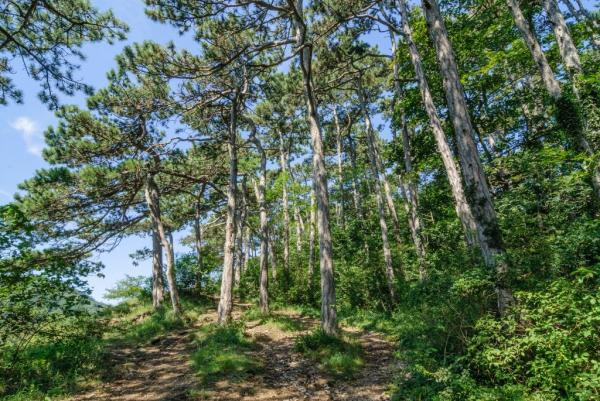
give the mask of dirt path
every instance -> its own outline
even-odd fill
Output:
[[[216,383],[208,389],[203,389],[192,368],[190,357],[194,350],[194,327],[155,339],[150,345],[132,349],[128,348],[116,349],[112,352],[112,362],[115,367],[111,378],[99,387],[70,399],[70,401],[197,401],[201,400],[220,401],[282,401],[305,400],[328,401],[370,401],[389,400],[386,391],[398,366],[394,361],[392,344],[378,334],[361,332],[350,327],[343,330],[358,340],[363,348],[365,365],[353,379],[344,381],[331,379],[319,369],[316,364],[294,350],[295,338],[306,333],[317,325],[316,321],[288,311],[279,313],[302,328],[298,330],[286,331],[273,324],[263,324],[259,321],[246,323],[246,333],[258,345],[251,355],[262,362],[264,369],[241,382],[232,383],[225,379]],[[208,313],[199,319],[197,326],[214,321],[215,313]]]

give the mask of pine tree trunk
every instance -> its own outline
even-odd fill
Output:
[[[316,198],[314,186],[314,183],[311,183],[310,200],[310,217],[309,240],[309,261],[308,268],[309,280],[313,280],[312,279],[314,272],[314,257],[316,221]]]
[[[145,192],[146,202],[148,206],[153,224],[156,228],[167,260],[166,278],[173,310],[177,314],[181,314],[182,310],[179,298],[178,291],[175,280],[175,263],[172,245],[169,240],[162,220],[160,208],[160,195],[152,174],[148,174],[146,181]]]
[[[425,258],[426,252],[422,235],[422,225],[418,210],[418,194],[417,187],[411,174],[413,172],[409,130],[405,112],[401,108],[401,115],[400,119],[403,148],[404,174],[399,174],[399,180],[402,193],[405,199],[404,203],[408,218],[409,227],[419,262],[419,280],[423,281],[427,275]],[[393,66],[394,87],[398,101],[402,98],[403,92],[400,85],[399,68],[398,63],[394,61]],[[394,33],[390,32],[393,60],[397,60],[397,41]],[[395,139],[395,131],[393,134]]]
[[[388,231],[387,224],[385,220],[385,208],[382,193],[382,189],[380,185],[380,171],[379,173],[376,160],[377,156],[375,150],[372,128],[371,129],[370,121],[367,117],[368,113],[365,113],[365,120],[367,127],[367,141],[369,154],[369,158],[374,187],[382,241],[384,260],[386,265],[385,270],[389,294],[393,303],[395,300],[395,276],[393,268],[392,259],[388,236]]]
[[[268,236],[268,252],[269,258],[268,256],[270,267],[271,265],[271,273],[272,279],[275,283],[276,282],[278,277],[277,272],[277,267],[275,255],[274,248],[272,240],[272,234],[273,230],[272,229],[273,225],[271,225],[271,229],[269,229]]]
[[[201,214],[199,205],[198,201],[196,205],[196,210],[194,222],[195,245],[197,260],[197,267],[198,271],[196,275],[196,281],[195,286],[198,291],[201,289],[201,284],[203,264],[202,253],[203,230],[201,222]]]
[[[373,177],[380,182],[376,185],[375,192],[377,192],[377,186],[383,189],[385,197],[385,205],[392,219],[394,227],[398,249],[401,249],[402,242],[399,221],[394,202],[390,185],[387,179],[378,147],[378,137],[374,130],[368,109],[367,108],[367,100],[362,88],[359,87],[359,97],[361,102],[360,106],[364,115],[367,132],[367,139],[369,143],[369,146],[372,146],[373,158],[372,162],[375,163],[378,174]]]
[[[337,111],[337,107],[333,106],[333,112],[334,122],[336,133],[335,139],[336,137],[337,169],[337,177],[339,196],[339,203],[337,204],[336,213],[337,221],[338,225],[344,227],[344,203],[343,176],[342,139],[342,134]]]
[[[237,190],[237,176],[238,172],[237,157],[237,124],[239,93],[237,93],[230,110],[229,129],[229,137],[227,146],[228,150],[230,166],[229,167],[229,181],[227,193],[227,210],[225,230],[224,255],[220,297],[218,308],[218,323],[222,325],[230,322],[233,303],[234,257],[235,247],[235,238],[237,210],[236,194]]]
[[[163,263],[162,248],[157,226],[152,218],[152,246],[153,244],[152,253],[152,292],[153,306],[155,310],[161,307],[164,300],[164,285],[162,267]]]
[[[538,68],[545,87],[549,94],[555,99],[561,98],[561,89],[535,35],[531,29],[520,8],[518,0],[507,0],[507,4],[514,18],[516,26],[520,30],[524,40]]]
[[[496,277],[496,289],[498,297],[498,314],[503,315],[508,307],[513,301],[512,292],[507,283],[508,268],[502,243],[502,238],[486,177],[473,138],[473,129],[451,44],[436,0],[423,0],[423,6],[427,27],[435,46],[449,112],[455,131],[460,164],[466,186],[470,195],[469,201],[477,224],[477,238],[485,264],[489,267],[495,269]]]
[[[319,236],[321,287],[321,326],[324,332],[334,336],[337,332],[337,323],[333,259],[333,250],[329,219],[329,207],[327,181],[327,175],[325,164],[321,129],[312,79],[312,44],[306,42],[307,28],[303,20],[303,0],[296,0],[296,9],[293,16],[296,36],[296,46],[303,49],[299,52],[307,110],[307,120],[310,132],[313,155],[313,172],[317,205],[317,224]]]
[[[260,264],[259,287],[259,306],[262,313],[269,313],[268,282],[268,227],[267,208],[265,198],[266,176],[266,169],[267,159],[263,147],[258,139],[255,136],[253,139],[261,158],[260,169],[259,183],[254,182],[255,192],[259,208],[260,220]]]
[[[238,210],[238,220],[236,224],[236,245],[234,265],[234,277],[235,287],[239,286],[241,279],[242,269],[244,256],[243,241],[243,230],[246,218],[246,177],[244,176],[242,180],[240,199]]]
[[[557,0],[543,0],[544,8],[551,22],[561,56],[567,70],[571,76],[573,76],[581,73],[582,71],[581,63],[577,49],[572,39],[570,32],[563,15],[557,3]]]
[[[288,279],[289,271],[289,267],[290,251],[289,247],[290,231],[290,224],[289,207],[287,187],[288,179],[288,171],[287,167],[288,163],[288,156],[286,147],[284,141],[283,135],[280,131],[279,134],[280,166],[280,167],[285,179],[282,186],[282,202],[284,230],[283,231],[284,238],[283,249],[283,268],[285,279],[286,281]]]
[[[349,145],[349,154],[351,163],[352,171],[352,189],[353,201],[356,214],[362,220],[362,210],[361,199],[356,174],[358,170],[356,162],[356,150],[354,142],[352,135],[348,135]]]
[[[302,218],[300,212],[299,206],[295,206],[294,209],[295,230],[296,232],[296,250],[299,255],[302,251],[302,245],[303,225]]]
[[[585,24],[586,31],[588,34],[592,44],[596,49],[600,48],[600,39],[598,35],[598,31],[600,27],[600,25],[589,13],[583,6],[580,0],[576,0],[580,8],[577,10],[570,0],[561,0],[567,7],[570,13],[576,21],[581,22]]]
[[[442,159],[455,203],[455,208],[464,230],[466,239],[468,245],[472,246],[476,244],[476,237],[477,226],[470,206],[467,201],[463,184],[460,175],[459,169],[455,162],[446,136],[444,132],[434,104],[432,96],[424,70],[422,60],[414,41],[408,18],[408,10],[405,0],[399,0],[398,2],[404,38],[408,46],[411,59],[419,86],[423,103],[429,119],[439,153]]]

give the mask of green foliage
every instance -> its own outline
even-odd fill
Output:
[[[197,373],[206,384],[218,380],[227,379],[233,381],[242,381],[250,374],[259,372],[262,368],[261,362],[255,359],[251,353],[255,345],[244,335],[243,326],[239,324],[234,324],[226,326],[207,325],[200,328],[200,337],[197,343],[198,350],[193,354],[192,359]]]
[[[332,336],[328,335],[319,328],[309,334],[299,337],[296,341],[295,350],[314,360],[323,370],[334,377],[349,380],[363,367],[362,350],[358,342],[350,337]]]
[[[22,101],[22,93],[13,83],[10,77],[17,59],[22,61],[26,66],[29,77],[41,82],[42,90],[38,97],[55,107],[58,100],[56,90],[72,95],[77,90],[85,90],[89,95],[92,90],[90,86],[76,79],[73,74],[78,68],[77,61],[85,58],[80,48],[86,43],[104,41],[111,43],[115,40],[124,40],[128,27],[110,12],[100,12],[87,0],[58,0],[51,2],[18,0],[4,4],[0,16],[0,89],[0,105],[5,105],[11,98],[17,101]]]
[[[118,281],[113,288],[107,290],[104,298],[111,300],[126,300],[148,298],[151,294],[151,283],[149,278],[145,276],[139,276],[133,277],[126,274],[126,278]]]

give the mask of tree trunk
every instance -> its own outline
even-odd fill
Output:
[[[512,292],[507,283],[508,268],[502,243],[502,237],[485,174],[473,138],[473,129],[466,103],[452,47],[436,0],[423,0],[423,6],[427,27],[435,46],[437,55],[449,112],[455,131],[460,163],[466,186],[470,195],[469,201],[477,224],[477,238],[485,264],[489,267],[495,269],[496,277],[496,289],[498,297],[498,314],[503,315],[508,307],[513,301]]]
[[[254,137],[253,139],[261,158],[260,169],[259,183],[254,182],[254,186],[260,215],[260,264],[259,287],[259,306],[262,313],[269,313],[268,284],[268,227],[267,208],[265,198],[266,176],[266,169],[267,159],[263,148],[258,138]]]
[[[313,280],[312,279],[314,272],[314,256],[315,240],[316,218],[316,198],[314,186],[314,183],[311,183],[310,200],[310,217],[309,240],[309,255],[308,268],[309,280]]]
[[[303,228],[303,224],[301,215],[300,210],[298,206],[295,206],[294,209],[295,230],[296,232],[296,250],[299,255],[302,251],[302,242]]]
[[[197,259],[197,267],[198,271],[196,275],[196,281],[195,286],[198,291],[201,289],[202,271],[203,267],[202,252],[203,230],[201,222],[201,214],[199,204],[197,201],[194,223],[195,244]]]
[[[379,181],[385,195],[386,205],[393,222],[398,249],[401,249],[402,242],[399,221],[394,202],[390,185],[387,179],[378,147],[378,135],[375,133],[369,113],[366,105],[367,101],[362,88],[359,88],[359,96],[361,100],[361,105],[360,105],[364,115],[367,132],[367,137],[370,146],[372,146],[374,160],[373,161],[376,165],[378,174],[373,177]],[[376,187],[374,191],[378,191]]]
[[[567,70],[571,76],[573,76],[581,73],[582,71],[581,63],[577,49],[573,41],[568,27],[557,3],[557,0],[543,0],[544,8],[551,22],[561,56]]]
[[[297,0],[295,13],[293,15],[296,37],[296,46],[303,49],[299,52],[307,110],[307,117],[311,138],[311,145],[313,153],[313,172],[317,205],[317,224],[319,236],[321,287],[321,326],[324,332],[334,336],[337,332],[337,324],[333,259],[333,250],[329,219],[329,209],[327,179],[321,129],[312,79],[312,44],[306,42],[307,28],[303,19],[303,0]]]
[[[351,163],[352,171],[352,187],[353,201],[356,214],[362,220],[362,210],[360,194],[356,174],[358,170],[356,162],[356,150],[354,142],[352,135],[348,135],[349,145],[349,154]]]
[[[387,224],[385,220],[385,208],[383,200],[382,191],[380,184],[380,173],[378,170],[376,159],[377,158],[370,121],[365,112],[365,120],[367,127],[367,140],[370,165],[373,178],[374,187],[382,241],[384,260],[386,265],[385,270],[389,294],[393,303],[395,300],[395,276],[393,268],[391,253],[388,236],[388,231]]]
[[[277,272],[277,268],[275,255],[273,243],[272,239],[272,229],[270,229],[268,233],[268,252],[269,258],[268,256],[270,267],[271,265],[271,273],[272,279],[275,283],[276,282],[278,277]]]
[[[224,255],[220,297],[218,308],[218,323],[222,325],[230,322],[233,303],[232,294],[233,296],[234,263],[235,237],[237,210],[236,194],[237,190],[237,176],[238,172],[237,159],[237,124],[238,112],[239,92],[235,96],[230,112],[228,150],[230,164],[229,169],[229,181],[227,193],[227,210],[225,230]]]
[[[284,238],[283,245],[283,268],[285,280],[287,280],[289,273],[289,264],[290,252],[289,247],[290,227],[289,206],[287,189],[288,175],[288,171],[287,167],[288,163],[288,159],[287,150],[284,141],[283,134],[279,132],[280,167],[284,177],[284,181],[282,187],[282,197],[283,221],[284,227],[283,234]]]
[[[412,30],[410,27],[408,19],[408,11],[405,0],[399,0],[398,3],[401,16],[402,27],[405,39],[408,46],[411,59],[419,85],[420,91],[424,106],[430,121],[431,128],[433,132],[437,147],[443,162],[455,203],[455,209],[465,232],[466,240],[469,246],[473,246],[476,242],[475,233],[477,229],[474,217],[470,206],[467,201],[464,188],[461,179],[459,169],[455,162],[440,120],[437,113],[427,79],[425,75],[422,61],[412,35]]]
[[[337,204],[336,213],[337,221],[338,225],[344,227],[344,203],[343,176],[342,139],[342,134],[341,130],[336,106],[333,106],[333,112],[334,122],[336,133],[336,137],[337,169],[337,177],[339,196],[339,203]]]
[[[162,248],[157,226],[153,218],[152,221],[152,243],[153,247],[152,252],[152,297],[154,310],[161,307],[164,300],[164,287],[162,267],[163,263],[162,252]]]
[[[182,310],[179,298],[178,291],[175,280],[175,263],[172,245],[167,236],[162,220],[160,208],[160,195],[152,174],[148,174],[146,181],[145,192],[146,202],[148,206],[153,224],[156,228],[163,248],[165,251],[167,262],[166,276],[172,307],[176,314],[181,314]]]
[[[524,40],[538,68],[545,87],[549,94],[555,99],[561,98],[561,89],[535,35],[531,29],[520,8],[518,0],[507,0],[507,4],[514,18],[516,26],[520,30]]]
[[[243,230],[246,218],[246,177],[244,176],[242,180],[240,199],[238,210],[238,220],[236,224],[236,245],[234,265],[234,281],[236,288],[240,283],[244,256],[243,241]]]
[[[589,13],[583,6],[580,0],[576,0],[580,8],[577,10],[570,0],[561,0],[567,7],[569,11],[575,19],[576,21],[581,22],[585,24],[586,31],[588,34],[592,44],[596,49],[600,48],[600,40],[597,33],[600,26],[598,23]]]

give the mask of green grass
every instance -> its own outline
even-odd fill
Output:
[[[192,356],[193,365],[198,375],[206,385],[222,379],[238,382],[243,380],[253,373],[259,372],[262,368],[262,364],[251,355],[255,347],[254,343],[244,335],[243,326],[238,324],[233,324],[226,326],[218,326],[213,324],[204,326],[200,329],[196,352]]]
[[[336,337],[327,335],[320,328],[305,336],[300,337],[296,340],[295,349],[319,364],[319,367],[329,374],[337,378],[344,379],[351,379],[364,366],[364,362],[362,358],[362,350],[357,341],[347,337]]]
[[[302,322],[291,317],[273,312],[266,314],[262,313],[258,308],[254,307],[247,310],[244,314],[242,318],[245,322],[254,321],[258,321],[260,325],[271,325],[283,331],[287,332],[300,331],[304,329],[304,326]]]
[[[131,300],[106,309],[97,317],[67,325],[61,338],[47,339],[33,339],[29,345],[19,352],[19,359],[12,363],[10,350],[6,345],[0,353],[0,401],[45,401],[76,392],[81,388],[96,382],[109,379],[114,369],[109,357],[111,347],[132,346],[142,346],[163,335],[185,327],[207,309],[207,304],[193,299],[183,298],[184,316],[175,316],[166,303],[164,308],[154,312],[151,303],[147,300]]]

